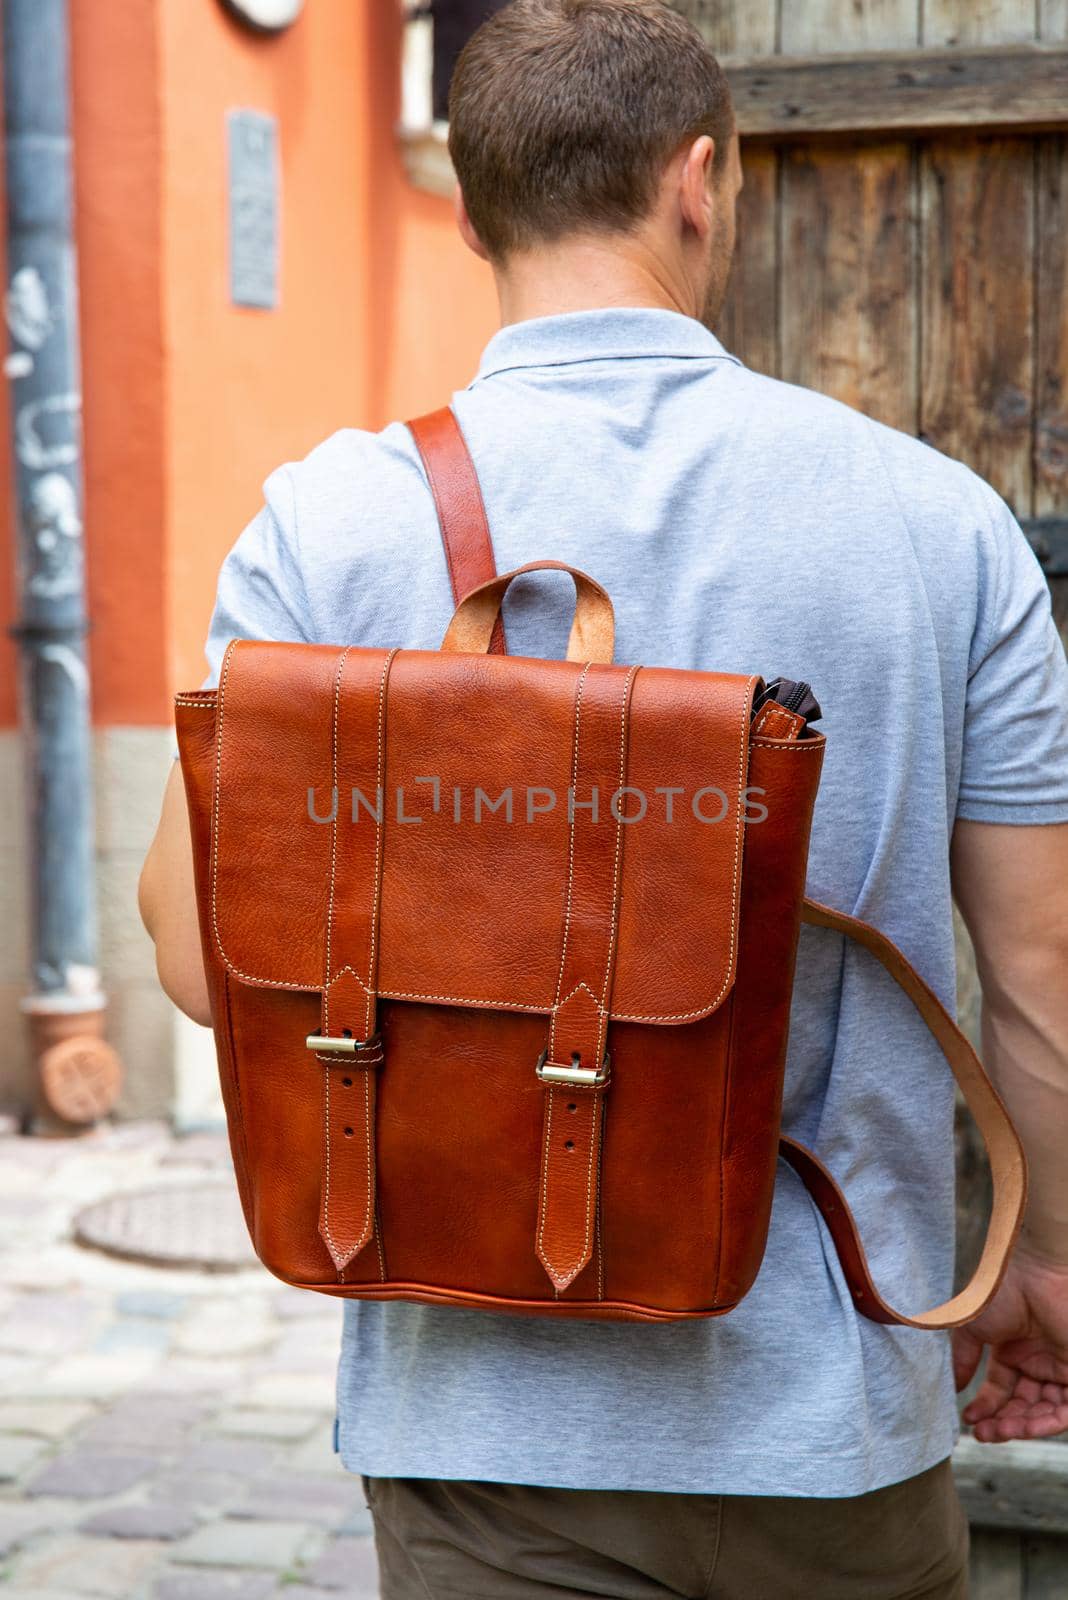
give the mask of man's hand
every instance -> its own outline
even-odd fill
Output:
[[[1032,1260],[1018,1252],[1010,1263],[1005,1280],[989,1307],[977,1320],[953,1333],[954,1372],[958,1390],[965,1388],[975,1374],[985,1346],[990,1346],[990,1359],[981,1388],[963,1412],[963,1421],[972,1426],[976,1439],[988,1443],[1049,1437],[1068,1429],[1068,1267]]]

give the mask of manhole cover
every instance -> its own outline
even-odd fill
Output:
[[[117,1193],[83,1210],[74,1220],[75,1239],[80,1243],[120,1257],[176,1268],[189,1268],[212,1272],[231,1271],[257,1265],[233,1181],[225,1183],[203,1183]]]

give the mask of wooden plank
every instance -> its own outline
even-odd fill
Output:
[[[1029,45],[983,49],[943,49],[724,61],[732,89],[739,129],[743,135],[766,137],[802,137],[814,134],[930,130],[955,128],[1038,129],[1068,126],[1068,49],[1061,45]]]
[[[1037,519],[1068,519],[1068,137],[1058,136],[1040,141],[1036,148],[1036,340],[1035,363],[1034,509]],[[1054,617],[1068,646],[1068,575],[1051,579]],[[1064,572],[1066,541],[1060,522],[1047,521],[1047,541],[1055,558],[1055,570]]]
[[[782,376],[826,392],[893,425],[913,431],[917,425],[914,199],[913,164],[908,148],[900,142],[849,149],[810,141],[782,151]],[[781,50],[788,55],[850,51],[854,61],[876,49],[917,45],[919,37],[919,0],[805,0],[781,7]]]
[[[971,1600],[1024,1600],[1022,1554],[1021,1541],[1018,1534],[974,1529],[971,1535],[970,1570]]]
[[[1024,1600],[1063,1600],[1068,1591],[1068,1538],[1032,1537],[1024,1541],[1023,1557],[1024,1575]]]
[[[1039,0],[1039,20],[1038,35],[1041,40],[1051,42],[1068,40],[1068,0]]]
[[[673,7],[693,21],[716,54],[739,54],[772,55],[777,49],[777,0],[672,0]]]
[[[724,344],[750,367],[774,377],[780,372],[778,307],[778,159],[776,151],[763,147],[746,147],[743,152],[744,185],[739,199],[737,243],[727,299],[716,331]]]
[[[1036,10],[1033,0],[924,0],[922,42],[926,45],[958,46],[983,43],[1016,43],[1034,40],[1036,33]]]
[[[845,50],[856,51],[888,49],[919,43],[919,0],[865,0],[862,5],[849,0],[804,0],[803,4],[785,4],[782,9],[780,51],[787,55],[814,52],[836,53]]]
[[[922,166],[920,433],[938,448],[965,461],[994,485],[1020,515],[1028,515],[1031,504],[1033,305],[1033,149],[1029,140],[960,140],[926,149]]]
[[[970,1522],[977,1527],[1013,1529],[1029,1533],[1068,1534],[1068,1445],[1054,1441],[1012,1441],[995,1445],[984,1445],[967,1435],[960,1439],[953,1456],[953,1469],[958,1491]]]
[[[914,230],[911,151],[903,142],[858,151],[832,145],[794,147],[784,152],[782,189],[783,273],[788,295],[782,322],[782,377],[839,398],[893,426],[915,432],[918,421],[915,349]]]
[[[1036,150],[1036,296],[1034,509],[1036,516],[1068,515],[1068,138],[1061,136],[1040,141]]]

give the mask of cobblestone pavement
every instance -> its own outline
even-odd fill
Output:
[[[213,1274],[161,1269],[115,1259],[71,1242],[74,1212],[116,1190],[217,1177],[229,1168],[224,1138],[201,1133],[177,1140],[158,1123],[103,1128],[79,1140],[0,1136],[0,1588],[14,1600],[267,1600],[373,1600],[378,1588],[369,1522],[359,1480],[344,1472],[332,1450],[333,1391],[341,1307],[322,1296],[288,1289],[260,1268]]]

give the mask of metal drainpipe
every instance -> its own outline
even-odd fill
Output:
[[[84,580],[77,263],[73,232],[67,0],[2,0],[8,281],[5,309],[10,338],[5,374],[9,383],[17,525],[18,567],[21,711],[28,770],[33,930],[31,993],[22,1002],[39,1071],[37,1113],[46,1108],[68,1122],[87,1123],[110,1107],[119,1086],[118,1058],[102,1040],[106,1005],[98,970],[88,673],[84,643],[87,625]]]

